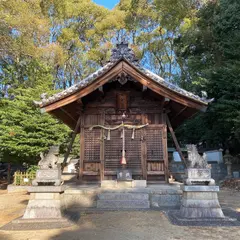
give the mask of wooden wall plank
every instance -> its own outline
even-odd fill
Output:
[[[105,152],[105,148],[104,131],[106,130],[102,129],[101,128],[101,132],[100,147],[100,177],[101,181],[104,180],[104,168]],[[105,112],[103,111],[101,115],[101,119],[100,124],[103,125],[105,124]]]
[[[163,140],[164,156],[164,168],[165,176],[165,180],[168,184],[169,180],[169,172],[168,155],[167,138],[167,131],[166,118],[166,114],[163,114],[164,127],[163,130]]]
[[[142,176],[144,180],[147,180],[147,155],[146,142],[145,135],[146,137],[146,132],[147,130],[145,129],[140,130],[142,131],[141,147],[141,156],[142,172]]]
[[[85,148],[84,143],[84,119],[85,117],[83,113],[81,120],[81,124],[80,139],[80,154],[79,171],[79,180],[82,181],[83,179],[84,162],[84,158],[85,154],[84,152]]]

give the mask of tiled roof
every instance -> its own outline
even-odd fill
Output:
[[[65,90],[47,98],[45,93],[41,95],[41,102],[35,102],[36,105],[43,107],[59,100],[73,94],[83,88],[91,84],[95,80],[99,77],[103,76],[107,72],[113,67],[122,59],[124,59],[138,69],[142,74],[147,76],[160,85],[189,98],[202,103],[206,105],[211,101],[200,97],[177,86],[165,80],[156,74],[140,66],[140,65],[134,54],[134,52],[129,48],[127,43],[121,43],[117,44],[116,48],[112,49],[112,54],[110,60],[107,64],[76,84],[70,87]]]

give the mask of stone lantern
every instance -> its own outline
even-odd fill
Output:
[[[223,155],[224,162],[227,166],[227,178],[232,178],[232,164],[233,156],[230,154],[228,149],[227,149],[224,156]]]

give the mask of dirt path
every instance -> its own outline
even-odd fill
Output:
[[[17,218],[23,215],[25,209],[28,202],[29,196],[26,191],[24,194],[23,192],[19,193],[7,193],[7,190],[0,190],[0,226],[4,225],[9,222],[16,218]]]
[[[133,240],[137,239],[142,240],[148,239],[153,240],[157,239],[166,240],[219,240],[223,239],[234,240],[240,239],[240,227],[221,227],[216,228],[206,227],[182,227],[171,225],[163,213],[155,211],[130,211],[128,212],[107,212],[101,213],[83,214],[77,224],[69,228],[61,229],[30,231],[0,231],[0,239],[3,240],[58,240],[62,239],[71,240],[94,240],[98,239],[115,240],[129,239]],[[0,211],[1,209],[0,222],[1,226],[23,214],[29,195],[18,193],[6,194],[6,192],[0,191]],[[223,190],[219,195],[219,197],[221,204],[232,208],[240,212],[240,193],[232,193],[234,192]]]

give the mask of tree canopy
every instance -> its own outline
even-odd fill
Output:
[[[176,84],[199,95],[203,94],[215,99],[205,114],[200,114],[180,127],[177,132],[182,144],[187,143],[204,143],[210,147],[230,148],[239,153],[240,131],[240,59],[240,2],[231,0],[120,0],[114,9],[110,10],[96,4],[90,0],[9,0],[0,2],[0,152],[4,159],[12,158],[20,160],[27,159],[36,159],[39,154],[53,144],[66,142],[69,137],[69,129],[55,119],[45,114],[41,114],[31,101],[39,99],[40,93],[46,92],[50,94],[66,88],[80,81],[89,74],[107,62],[113,45],[124,40],[128,41],[143,65],[161,76],[167,80]]]

